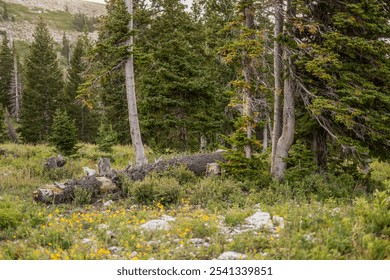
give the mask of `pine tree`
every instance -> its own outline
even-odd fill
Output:
[[[70,42],[66,35],[65,31],[63,34],[62,42],[62,46],[61,53],[64,58],[65,58],[67,64],[69,64],[70,60]]]
[[[71,155],[76,153],[78,149],[77,144],[77,134],[74,120],[70,119],[66,111],[62,111],[57,108],[54,118],[52,126],[52,131],[50,136],[48,140],[54,146],[55,146],[59,153],[66,155]]]
[[[317,129],[311,130],[313,142],[320,143],[322,147],[317,146],[316,151],[322,153],[316,157],[331,160],[331,156],[338,160],[342,158],[354,159],[363,163],[367,157],[374,156],[388,158],[390,147],[390,128],[387,124],[390,119],[390,90],[388,84],[388,80],[390,76],[390,45],[387,39],[390,33],[390,28],[389,24],[390,16],[386,1],[377,0],[371,1],[358,1],[348,0],[344,1],[313,2],[308,5],[298,6],[298,10],[305,11],[305,16],[296,20],[297,31],[296,36],[296,53],[300,55],[297,64],[298,85],[301,89],[302,102],[305,107],[317,124]],[[318,135],[322,135],[322,141],[318,141]],[[322,163],[322,168],[326,170],[326,163]],[[331,150],[335,151],[334,155],[330,154]]]
[[[12,52],[9,46],[9,43],[6,32],[4,34],[0,51],[0,66],[1,64],[0,71],[0,106],[9,109],[10,107],[9,93],[11,89],[12,76],[13,66],[13,57]]]
[[[190,14],[185,11],[185,7],[180,1],[174,0],[161,1],[161,11],[158,16],[152,19],[150,27],[143,31],[143,36],[138,45],[141,52],[150,56],[140,68],[141,75],[139,79],[141,127],[148,145],[161,150],[167,149],[186,150],[199,150],[201,136],[205,136],[210,140],[215,139],[215,135],[220,131],[224,120],[220,94],[217,87],[216,78],[210,75],[213,70],[211,64],[213,59],[204,47],[205,39],[205,33],[202,32],[203,26],[201,22],[196,22]]]
[[[5,118],[6,116],[4,108],[0,104],[0,143],[4,143],[5,142],[9,139],[5,122]]]
[[[86,35],[78,37],[71,59],[68,71],[68,77],[64,91],[63,106],[67,111],[70,118],[75,120],[78,133],[78,139],[83,142],[93,142],[97,133],[98,119],[96,111],[88,108],[78,97],[78,90],[81,84],[85,82],[84,72],[86,71],[85,57],[90,44],[89,40]]]
[[[58,102],[59,96],[63,89],[62,73],[59,69],[56,53],[54,49],[54,42],[45,23],[41,19],[37,25],[33,35],[34,39],[31,45],[29,54],[26,59],[25,68],[25,85],[23,97],[23,105],[21,113],[21,124],[20,131],[23,138],[26,142],[37,143],[46,140],[49,134],[53,116]]]

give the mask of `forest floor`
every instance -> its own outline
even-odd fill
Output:
[[[227,252],[235,252],[224,258],[272,259],[390,259],[390,184],[387,177],[390,172],[389,164],[375,162],[372,166],[372,175],[382,182],[382,188],[371,194],[361,194],[355,197],[319,199],[316,195],[301,197],[291,196],[286,185],[275,185],[259,190],[249,188],[243,183],[224,176],[207,178],[196,177],[184,168],[177,168],[161,174],[151,174],[142,182],[124,182],[122,187],[124,195],[118,199],[108,196],[91,203],[89,195],[82,192],[76,193],[74,203],[55,205],[47,205],[34,202],[32,192],[45,184],[84,176],[82,166],[96,169],[96,163],[100,157],[110,156],[114,169],[124,169],[133,157],[131,147],[115,146],[111,155],[100,152],[92,145],[83,145],[76,156],[68,158],[66,166],[55,170],[46,170],[43,166],[47,158],[56,155],[53,149],[44,145],[29,146],[25,145],[6,144],[0,146],[0,232],[0,259],[166,259],[215,259]],[[264,226],[256,226],[251,219],[257,215],[268,218]],[[159,157],[149,151],[150,158]]]

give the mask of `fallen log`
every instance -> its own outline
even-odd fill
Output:
[[[77,180],[70,180],[64,183],[55,183],[45,185],[37,189],[33,194],[34,200],[40,202],[51,204],[68,203],[75,199],[75,188],[82,188],[91,193],[92,201],[96,201],[101,196],[108,193],[118,193],[121,191],[118,173],[132,180],[143,180],[151,171],[162,172],[172,167],[183,165],[195,174],[199,176],[205,175],[208,165],[219,161],[224,161],[222,151],[212,153],[204,154],[197,154],[162,160],[158,160],[154,163],[136,167],[130,166],[124,170],[116,171],[111,169],[109,159],[103,159],[99,160],[99,175],[87,176]]]
[[[64,183],[55,182],[52,184],[47,184],[38,189],[33,193],[33,197],[35,201],[50,204],[68,203],[74,200],[75,196],[75,191],[78,187],[88,191],[91,195],[91,200],[93,201],[97,199],[104,194],[119,192],[120,190],[119,185],[114,181],[108,178],[104,177],[91,176],[87,176],[77,180],[70,180]]]
[[[205,174],[207,169],[207,164],[214,163],[220,161],[222,162],[225,161],[223,157],[223,151],[218,151],[218,152],[203,154],[197,154],[185,156],[169,159],[163,160],[159,160],[154,163],[136,167],[130,166],[123,172],[126,176],[132,180],[143,180],[151,171],[161,172],[175,166],[184,165],[188,170],[192,171],[195,175],[200,176]]]

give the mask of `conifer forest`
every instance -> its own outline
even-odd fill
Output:
[[[74,27],[81,35],[71,40],[64,30],[62,42],[55,41],[51,32],[51,23],[44,15],[34,19],[31,42],[22,44],[12,38],[7,29],[0,29],[0,259],[315,259],[390,260],[390,0],[194,0],[190,3],[177,0],[106,0],[106,13],[100,16],[71,15],[67,9],[59,14],[69,16]],[[0,22],[19,22],[17,5],[0,0]]]

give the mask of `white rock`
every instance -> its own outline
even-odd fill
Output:
[[[143,230],[149,231],[160,230],[169,230],[170,228],[170,226],[168,222],[163,220],[151,220],[146,223],[141,225],[140,228]]]
[[[88,238],[84,238],[82,241],[83,244],[86,244],[91,242],[92,240]]]
[[[272,223],[270,215],[268,212],[257,211],[256,213],[246,219],[247,224],[251,227],[255,229],[258,229],[264,227],[272,227]]]
[[[118,251],[120,251],[123,249],[116,246],[113,246],[109,248],[109,250],[112,254],[116,254],[120,252]]]
[[[239,253],[232,251],[227,251],[229,252],[225,252],[218,257],[217,259],[220,260],[238,260],[245,259],[248,257],[244,254]]]
[[[96,175],[97,172],[95,170],[85,166],[81,168],[83,168],[83,170],[87,176],[91,176]]]
[[[139,254],[135,251],[133,251],[130,256],[130,258],[133,258],[137,256]]]
[[[169,222],[171,221],[175,221],[177,219],[171,216],[165,215],[164,215],[159,219],[161,220]]]
[[[104,201],[103,206],[107,207],[112,205],[114,202],[111,200],[105,202]]]

